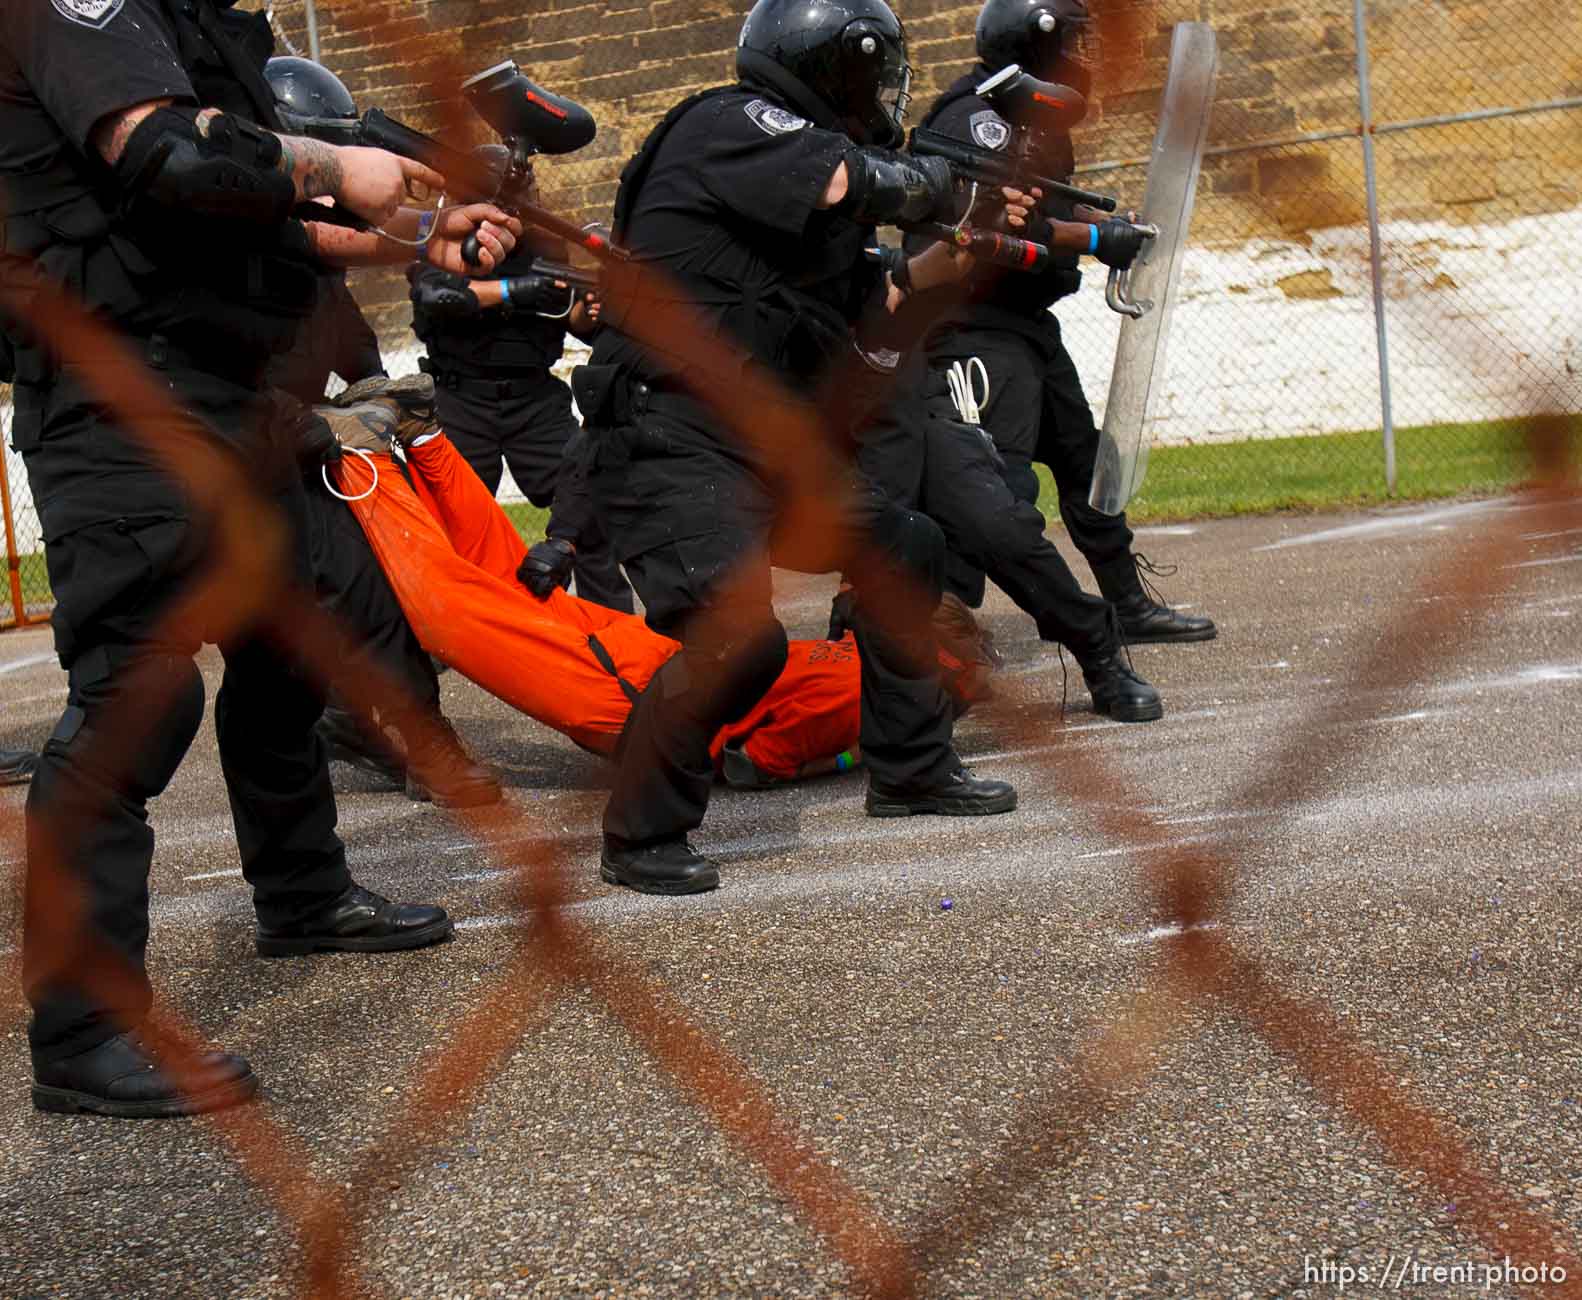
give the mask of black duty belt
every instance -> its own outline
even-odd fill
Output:
[[[720,417],[706,404],[675,383],[636,380],[629,383],[625,393],[625,417],[620,423],[634,422],[643,415],[650,412],[707,428],[719,423]]]
[[[220,346],[195,348],[189,340],[174,340],[159,331],[143,337],[127,336],[122,345],[99,351],[91,345],[74,348],[70,361],[74,369],[94,369],[111,368],[131,363],[164,372],[195,372],[246,387],[256,387],[266,361],[256,353],[249,353],[246,349]]]
[[[498,379],[439,369],[426,362],[421,364],[422,369],[433,377],[437,388],[453,391],[466,396],[498,401],[510,400],[527,395],[541,388],[552,373],[547,368],[517,369],[509,379]]]

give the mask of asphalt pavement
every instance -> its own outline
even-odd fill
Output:
[[[756,794],[721,790],[697,843],[723,861],[724,887],[701,899],[644,898],[599,884],[595,860],[605,766],[450,672],[443,678],[446,713],[571,863],[575,913],[748,1066],[785,1117],[903,1239],[934,1245],[952,1230],[937,1212],[1008,1139],[1055,1163],[994,1211],[992,1230],[937,1265],[928,1285],[937,1296],[1334,1296],[1407,1261],[1465,1272],[1396,1274],[1401,1294],[1508,1297],[1519,1293],[1450,1205],[1249,1030],[1208,1005],[1183,1007],[1139,1077],[1086,1135],[1029,1132],[1019,1118],[1069,1085],[1071,1065],[1181,942],[1145,887],[1136,855],[1105,835],[1061,781],[1066,750],[1100,754],[1115,774],[1114,802],[1162,817],[1186,843],[1238,844],[1239,885],[1216,922],[1288,992],[1322,1000],[1401,1085],[1460,1131],[1487,1171],[1578,1238],[1582,1215],[1582,882],[1582,508],[1560,527],[1523,528],[1488,616],[1468,611],[1447,670],[1370,697],[1358,756],[1342,759],[1325,711],[1346,698],[1381,623],[1448,598],[1431,579],[1453,540],[1528,508],[1510,499],[1142,529],[1137,548],[1179,571],[1163,583],[1169,598],[1220,623],[1216,642],[1134,650],[1135,666],[1164,693],[1164,720],[1122,725],[1091,714],[1080,673],[995,594],[984,614],[1007,657],[999,705],[962,721],[957,746],[978,771],[1018,783],[1018,811],[984,820],[867,820],[859,773]],[[839,1296],[853,1293],[850,1274],[587,990],[576,990],[527,1033],[454,1134],[390,1189],[355,1237],[370,1286],[389,1296]],[[155,807],[152,970],[156,988],[217,1043],[252,1058],[271,1114],[305,1149],[310,1173],[332,1181],[385,1133],[419,1065],[503,972],[529,918],[514,910],[507,871],[469,842],[449,815],[337,768],[343,831],[361,883],[401,899],[443,902],[459,921],[455,942],[419,954],[260,961],[209,725]],[[30,1108],[23,1024],[0,1025],[0,1297],[268,1297],[300,1285],[301,1246],[204,1121],[130,1122],[39,1115]],[[0,744],[41,743],[64,699],[45,630],[0,636]],[[1320,777],[1311,796],[1253,817],[1240,801],[1276,746],[1305,733]],[[783,575],[780,608],[794,636],[819,633],[833,583]],[[6,790],[0,808],[19,817],[23,793]],[[220,660],[201,660],[212,698]]]

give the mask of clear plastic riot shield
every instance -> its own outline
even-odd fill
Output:
[[[1169,70],[1151,156],[1140,222],[1155,232],[1127,272],[1112,270],[1107,289],[1108,305],[1127,318],[1122,323],[1089,504],[1110,515],[1121,513],[1144,479],[1152,435],[1151,422],[1166,380],[1166,354],[1172,309],[1185,251],[1215,89],[1218,63],[1216,34],[1203,23],[1181,23],[1174,28]]]

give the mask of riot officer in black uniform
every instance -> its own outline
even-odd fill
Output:
[[[965,306],[931,336],[927,354],[936,367],[977,356],[988,369],[990,397],[982,419],[1004,459],[1008,481],[1019,499],[1036,504],[1039,486],[1031,465],[1038,460],[1050,467],[1058,487],[1060,512],[1073,542],[1086,558],[1105,598],[1115,606],[1127,642],[1199,641],[1216,636],[1212,620],[1182,614],[1150,597],[1138,570],[1158,572],[1132,552],[1133,536],[1123,516],[1105,515],[1087,502],[1100,437],[1051,305],[1078,290],[1081,280],[1076,253],[1066,253],[1038,275],[978,275]],[[921,124],[984,149],[1005,150],[1014,130],[973,90],[992,74],[1015,64],[1042,80],[1069,86],[1086,97],[1092,76],[1077,56],[1088,16],[1085,0],[986,0],[975,29],[980,63],[947,89],[931,108]],[[1031,160],[1035,173],[1068,182],[1076,164],[1068,131],[1041,133],[1044,156]],[[1043,200],[1043,215],[1050,220],[1103,222],[1105,215],[1050,195]],[[983,576],[951,566],[951,584],[969,604],[981,603]]]
[[[568,445],[576,457],[583,432],[572,408],[570,389],[550,372],[563,356],[566,331],[587,338],[597,327],[597,298],[539,270],[541,262],[565,266],[569,254],[565,241],[530,230],[513,255],[488,279],[469,280],[420,262],[409,270],[415,331],[428,350],[421,367],[436,379],[438,419],[450,440],[492,492],[497,491],[505,463],[518,487],[536,507],[551,506],[566,469]],[[632,591],[595,521],[575,529],[566,517],[551,517],[546,540],[532,550],[542,595],[555,583],[568,584],[574,573],[578,596],[623,612],[633,612]],[[509,156],[502,145],[484,145],[473,152],[503,173]]]
[[[417,801],[432,801],[443,807],[476,807],[500,801],[502,790],[491,772],[470,758],[440,708],[439,682],[434,663],[418,641],[350,506],[332,495],[323,476],[322,454],[340,446],[309,426],[303,438],[305,486],[310,557],[320,606],[338,617],[351,638],[351,653],[342,671],[356,675],[361,664],[372,661],[402,684],[405,699],[382,703],[367,724],[346,707],[333,687],[317,728],[332,757],[384,777]],[[386,375],[377,337],[348,289],[345,270],[329,268],[319,276],[315,304],[290,350],[272,359],[265,382],[309,408],[323,405],[331,373],[349,386]],[[323,66],[299,57],[275,57],[264,70],[284,119],[356,119],[355,101],[339,78]],[[413,775],[413,767],[428,773],[427,783]]]
[[[301,480],[260,379],[270,354],[285,348],[312,298],[321,265],[392,260],[393,247],[378,235],[291,220],[298,203],[322,196],[401,239],[416,236],[422,217],[401,205],[408,194],[444,184],[431,170],[375,150],[340,149],[281,135],[262,67],[273,47],[267,20],[210,0],[26,0],[0,7],[0,181],[8,200],[0,243],[17,364],[15,443],[24,455],[45,538],[58,653],[69,674],[68,706],[45,748],[28,800],[30,871],[47,844],[58,845],[82,895],[81,923],[61,949],[41,941],[53,919],[41,880],[30,880],[23,974],[33,1013],[34,1104],[42,1109],[137,1117],[182,1114],[237,1103],[258,1086],[246,1060],[213,1053],[188,1091],[153,1064],[138,1030],[152,995],[142,969],[148,934],[147,881],[153,847],[145,804],[164,790],[201,722],[205,695],[190,644],[164,644],[155,633],[204,565],[212,523],[100,399],[93,380],[121,355],[56,357],[28,330],[39,282],[52,283],[118,329],[183,410],[192,432],[238,462],[293,526],[295,580],[309,583],[301,540]],[[226,667],[214,717],[244,875],[254,891],[260,956],[415,948],[448,938],[451,920],[439,907],[398,906],[357,886],[348,873],[323,749],[311,731],[322,701],[302,673],[260,634],[241,634],[222,646]],[[137,681],[169,684],[173,701],[118,772],[99,767],[94,743],[106,711]],[[505,214],[483,206],[442,211],[435,221],[429,256],[462,271],[462,240],[477,230],[491,266],[515,243]],[[135,978],[87,984],[104,950],[115,954]]]
[[[607,286],[602,333],[572,382],[595,444],[592,492],[654,627],[683,643],[636,703],[625,735],[615,788],[604,816],[603,878],[647,892],[690,893],[717,885],[717,867],[693,851],[685,836],[703,820],[713,774],[708,744],[720,726],[750,709],[785,665],[786,637],[772,610],[768,565],[760,556],[778,522],[776,487],[763,460],[693,394],[764,371],[779,377],[783,401],[812,400],[824,375],[854,359],[852,327],[889,288],[864,251],[876,223],[930,217],[952,193],[948,170],[895,155],[910,82],[902,27],[881,0],[759,0],[746,18],[737,51],[738,84],[696,94],[668,113],[624,172],[615,210],[615,238],[633,251],[632,263]],[[1014,808],[1015,790],[966,771],[950,744],[951,720],[934,667],[927,608],[906,617],[871,618],[871,604],[905,580],[938,596],[944,540],[933,522],[860,485],[855,493],[868,543],[854,578],[860,595],[856,627],[863,662],[862,749],[871,774],[866,806],[871,815],[995,813]],[[641,321],[670,318],[689,311],[733,356],[723,371],[635,337]],[[831,411],[809,406],[814,425]]]

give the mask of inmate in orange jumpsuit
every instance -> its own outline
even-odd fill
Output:
[[[634,700],[679,645],[651,630],[642,619],[579,600],[558,589],[545,601],[533,597],[514,577],[527,549],[507,515],[446,437],[438,436],[407,452],[415,493],[390,456],[374,456],[379,481],[370,496],[350,503],[422,647],[501,699],[597,753],[612,752]],[[860,665],[851,636],[842,641],[792,641],[786,670],[752,712],[720,733],[713,746],[717,763],[725,745],[743,748],[760,773],[786,781],[856,750],[860,725]],[[368,461],[348,455],[333,470],[340,492],[358,498],[374,480]]]

